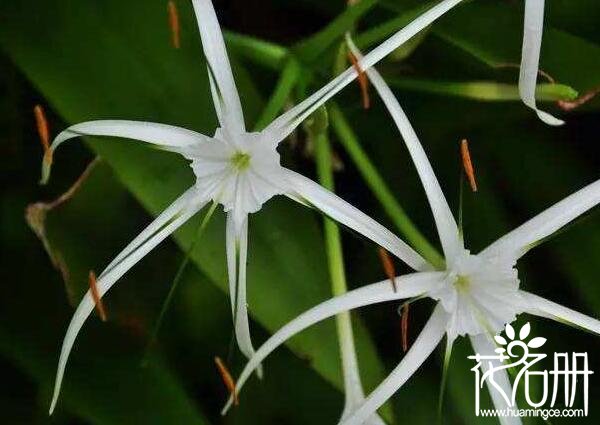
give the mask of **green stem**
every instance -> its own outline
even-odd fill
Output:
[[[350,312],[346,311],[336,316],[336,324],[341,358],[346,400],[356,400],[363,397],[363,393],[356,354]],[[320,184],[330,191],[334,191],[334,179],[332,165],[330,143],[327,133],[327,119],[325,107],[316,112],[311,126],[307,126],[310,139],[314,145],[318,179]],[[324,223],[325,245],[328,258],[329,270],[333,296],[338,296],[347,292],[347,286],[344,265],[343,253],[339,228],[331,219],[324,217]],[[320,111],[324,112],[320,117]]]
[[[226,31],[223,35],[229,49],[240,57],[246,58],[258,64],[274,70],[280,70],[286,57],[290,54],[286,47],[273,43],[237,33]]]
[[[352,28],[359,19],[376,5],[378,0],[362,0],[351,6],[348,7],[324,28],[312,36],[298,43],[293,49],[297,56],[303,63],[312,62],[320,58],[323,52],[329,48],[342,37],[345,32]]]
[[[266,106],[263,110],[255,125],[257,131],[261,130],[272,121],[283,108],[291,92],[294,88],[301,74],[301,67],[295,59],[289,58],[282,71],[272,95],[269,100]]]
[[[382,177],[360,145],[358,139],[347,120],[337,105],[333,104],[330,107],[330,120],[338,139],[349,155],[365,181],[397,228],[412,246],[431,264],[436,268],[441,269],[444,265],[444,259],[436,249],[422,234],[415,226],[394,196]]]
[[[160,312],[154,326],[144,355],[142,361],[142,366],[146,366],[149,353],[151,349],[154,345],[157,339],[160,328],[170,305],[179,283],[191,258],[191,255],[196,245],[204,231],[218,204],[214,202],[204,216],[197,229],[196,234],[186,253],[184,258],[180,264],[172,283],[166,298],[162,305]]]

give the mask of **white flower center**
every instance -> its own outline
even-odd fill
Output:
[[[518,291],[519,283],[517,271],[512,263],[500,258],[487,258],[470,254],[466,249],[449,265],[447,277],[443,286],[433,291],[429,295],[440,302],[450,317],[447,326],[447,332],[451,338],[468,334],[475,335],[485,332],[495,334],[503,328],[505,324],[513,321],[519,313],[523,311],[521,298]]]
[[[283,192],[285,175],[280,164],[280,157],[275,146],[262,138],[260,133],[246,133],[242,135],[233,135],[223,129],[219,128],[211,141],[196,145],[185,152],[185,156],[192,161],[191,166],[196,176],[196,188],[201,198],[214,201],[223,205],[226,212],[232,211],[240,221],[249,213],[257,212],[268,199]]]

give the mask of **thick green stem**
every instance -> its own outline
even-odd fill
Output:
[[[394,196],[382,177],[360,145],[358,139],[347,120],[337,105],[331,104],[329,117],[332,126],[340,142],[349,155],[365,181],[399,231],[414,248],[431,264],[437,268],[442,268],[444,264],[444,259],[435,248],[422,234],[415,226]]]
[[[359,372],[351,321],[350,312],[344,312],[336,316],[336,323],[342,363],[342,369],[346,398],[347,402],[364,398]],[[337,296],[347,292],[347,288],[340,232],[336,224],[330,219],[325,216],[324,221],[325,244],[328,258],[330,276],[333,296]],[[321,185],[330,191],[334,192],[334,181],[331,158],[330,142],[327,133],[326,117],[326,110],[322,108],[314,114],[324,113],[317,119],[321,121],[313,126],[317,131],[309,131],[310,138],[314,145],[317,168],[318,179]]]
[[[288,55],[288,50],[286,47],[273,43],[237,33],[227,31],[223,34],[229,50],[240,57],[248,59],[258,64],[274,70],[280,70],[283,65],[285,59]]]

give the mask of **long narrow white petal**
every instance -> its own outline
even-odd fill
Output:
[[[238,242],[239,251],[238,262],[237,290],[236,301],[235,324],[235,334],[238,345],[243,354],[249,359],[253,357],[255,353],[252,343],[249,325],[249,321],[247,307],[246,284],[247,257],[248,241],[248,216],[242,223],[240,231],[236,238]],[[262,379],[262,369],[259,365],[257,368],[257,375]]]
[[[60,133],[54,140],[50,148],[54,150],[65,141],[75,137],[86,136],[109,136],[137,140],[161,146],[167,148],[184,148],[210,139],[206,136],[197,132],[179,127],[158,123],[139,121],[117,120],[99,120],[85,122],[73,125]]]
[[[165,209],[160,215],[155,218],[153,222],[149,225],[124,248],[106,267],[102,273],[98,278],[101,279],[117,265],[137,249],[160,229],[164,226],[178,213],[187,205],[189,204],[196,195],[196,191],[194,187],[191,187]]]
[[[393,396],[426,360],[441,341],[445,333],[445,326],[447,319],[447,315],[439,302],[430,318],[414,343],[397,367],[392,372],[369,396],[365,402],[351,417],[344,421],[339,425],[358,425],[363,424],[365,420],[379,409],[389,398]]]
[[[103,272],[97,281],[98,291],[101,297],[129,270],[141,259],[203,207],[205,203],[197,203],[192,200],[177,210],[171,210],[171,217],[164,225],[156,229],[153,235],[148,238],[132,252],[124,258],[108,272]],[[95,306],[91,293],[88,291],[77,308],[70,323],[64,338],[59,360],[53,396],[49,413],[52,414],[58,399],[68,358],[76,338],[84,323],[93,310]],[[152,223],[150,227],[156,227]]]
[[[336,321],[337,328],[344,385],[344,407],[341,415],[340,422],[351,416],[365,401],[365,396],[360,375],[359,367],[354,339],[350,312],[342,312],[337,316]],[[385,425],[385,422],[376,414],[374,414],[365,421],[364,425]]]
[[[549,236],[596,205],[600,202],[600,180],[597,180],[557,203],[499,239],[484,250],[480,255],[489,256],[507,256],[516,260],[523,255],[538,242]]]
[[[561,305],[525,291],[520,292],[528,308],[525,312],[538,316],[550,319],[573,326],[581,328],[593,333],[600,335],[600,321],[591,317],[570,309]]]
[[[444,283],[444,272],[420,272],[397,277],[397,292],[393,289],[388,279],[383,281],[362,287],[326,301],[303,313],[284,326],[272,336],[257,350],[255,355],[246,365],[237,382],[238,393],[255,368],[272,352],[278,347],[296,334],[316,323],[340,313],[361,307],[378,303],[403,299],[420,296]],[[223,410],[223,415],[231,405],[231,398]]]
[[[204,52],[215,84],[211,84],[211,89],[216,89],[218,93],[213,92],[213,97],[221,100],[221,105],[215,105],[217,111],[221,110],[221,126],[237,133],[245,132],[245,127],[242,109],[238,93],[233,76],[219,23],[211,0],[193,0],[193,5],[198,23]]]
[[[538,73],[539,62],[542,39],[544,15],[544,6],[545,0],[525,0],[525,7],[522,53],[519,82],[519,93],[524,104],[534,110],[542,121],[550,125],[556,126],[564,124],[564,121],[556,118],[546,112],[538,109],[536,104],[535,95]]]
[[[414,269],[420,271],[431,269],[430,265],[415,251],[402,240],[380,224],[336,195],[309,179],[290,170],[285,169],[287,180],[290,186],[289,196],[293,199],[300,199],[305,200],[316,208],[340,223],[350,228],[373,241],[396,256]]]
[[[232,313],[232,317],[235,317],[235,311],[237,288],[237,246],[235,225],[233,215],[234,214],[228,213],[226,220],[226,252],[228,273],[229,291]]]
[[[512,395],[512,387],[506,369],[502,369],[495,372],[485,380],[495,408],[499,410],[512,409],[517,409],[517,405],[511,406],[499,391],[499,388],[511,401]],[[486,333],[469,337],[475,352],[483,356],[493,356],[498,354],[494,352],[496,346],[490,336]],[[499,416],[500,423],[503,425],[517,425],[522,423],[520,417],[506,416]],[[481,368],[483,373],[486,373],[490,367],[489,362],[491,362],[493,367],[499,367],[502,363],[497,360],[482,360]]]
[[[354,67],[350,67],[312,95],[273,121],[264,131],[271,133],[278,143],[286,137],[305,119],[314,111],[356,78],[358,74]],[[444,0],[432,7],[378,46],[369,52],[359,63],[360,69],[367,69],[375,64],[447,12],[463,0]]]
[[[402,136],[409,151],[425,190],[436,224],[443,249],[445,258],[450,261],[464,248],[459,234],[458,227],[431,165],[414,129],[394,94],[376,69],[373,67],[366,70],[367,75],[387,108]],[[356,58],[361,58],[362,55],[348,34],[346,40]]]

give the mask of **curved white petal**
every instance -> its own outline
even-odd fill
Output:
[[[540,119],[547,124],[557,126],[564,124],[564,121],[556,118],[546,112],[539,110],[536,105],[535,94],[538,75],[539,60],[542,40],[544,13],[544,6],[545,0],[525,0],[525,6],[524,23],[522,53],[519,80],[519,91],[522,101],[529,107],[535,111]]]
[[[336,195],[309,179],[293,171],[285,169],[287,180],[290,186],[289,195],[292,199],[298,199],[305,200],[316,208],[336,221],[348,227],[371,240],[396,256],[414,269],[420,271],[431,269],[431,267],[421,256],[402,240],[380,224]]]
[[[600,321],[591,317],[570,309],[561,305],[525,291],[520,291],[527,307],[527,313],[565,323],[569,325],[578,327],[593,333],[600,335]]]
[[[219,23],[211,0],[193,0],[193,5],[199,27],[203,48],[208,64],[211,75],[211,89],[213,97],[220,100],[220,104],[214,104],[219,118],[221,126],[239,134],[245,132],[245,127],[242,108],[232,72]]]
[[[144,243],[160,229],[166,225],[169,221],[196,197],[196,191],[194,187],[192,187],[185,192],[165,209],[160,215],[155,218],[153,222],[149,225],[139,234],[107,265],[102,273],[98,278],[101,279],[111,270],[139,248]]]
[[[133,250],[126,255],[108,272],[103,272],[97,281],[98,291],[101,297],[129,270],[140,260],[204,206],[205,202],[199,203],[192,198],[188,202],[181,205],[179,209],[169,209],[170,215],[167,220],[165,216],[158,219],[163,225],[158,226],[154,223],[150,224],[149,228],[153,228],[154,232]],[[50,408],[51,415],[57,403],[68,358],[77,336],[84,323],[96,305],[89,290],[81,301],[72,318],[63,341],[56,377],[53,397]],[[179,198],[176,203],[182,199]]]
[[[499,239],[485,249],[481,254],[488,257],[495,256],[507,257],[517,260],[538,242],[552,234],[593,207],[600,203],[600,180],[597,180],[562,200]]]
[[[200,133],[194,131],[179,127],[158,123],[140,121],[118,120],[97,120],[76,124],[61,132],[54,140],[50,148],[54,150],[65,141],[75,137],[86,136],[109,136],[137,140],[161,146],[167,148],[184,148],[202,142],[209,140],[210,138]]]
[[[237,289],[237,242],[235,225],[233,215],[228,213],[226,220],[226,252],[228,273],[229,291],[232,313],[232,317],[235,317]]]
[[[344,421],[339,425],[358,425],[363,424],[365,420],[379,409],[389,398],[393,396],[426,360],[441,341],[445,333],[445,324],[447,319],[447,315],[442,306],[438,304],[424,328],[418,337],[397,367],[388,376],[369,396],[365,402],[351,417]]]
[[[517,406],[511,406],[500,392],[498,388],[502,391],[510,401],[512,397],[512,387],[506,369],[502,369],[495,372],[485,380],[495,408],[499,410],[512,409],[518,409]],[[483,356],[494,356],[498,354],[494,352],[496,346],[490,336],[486,333],[475,335],[471,335],[470,339],[475,352]],[[502,425],[517,425],[522,423],[520,417],[506,416],[500,416],[499,420]],[[493,367],[499,367],[502,363],[497,360],[482,360],[481,368],[483,373],[488,372],[490,361]]]
[[[278,142],[286,137],[305,119],[328,100],[356,78],[358,74],[353,66],[336,77],[312,95],[273,121],[264,131],[272,133],[272,137]],[[370,51],[359,63],[360,69],[367,69],[375,64],[447,12],[463,0],[444,0],[432,7],[378,46]]]
[[[246,284],[247,255],[248,239],[248,216],[243,220],[240,227],[237,226],[233,213],[227,213],[226,233],[227,259],[230,294],[236,340],[241,352],[249,359],[253,357],[255,353],[251,340],[247,307]],[[259,365],[257,372],[258,376],[262,378],[262,369]]]
[[[404,299],[422,295],[442,284],[444,280],[444,272],[421,272],[397,277],[397,292],[393,289],[388,280],[365,286],[328,300],[303,313],[284,326],[272,336],[257,350],[255,355],[246,365],[237,382],[236,390],[239,392],[248,378],[256,367],[274,350],[296,334],[316,323],[342,312],[365,306],[383,302]],[[229,408],[233,400],[231,398],[221,413],[224,414]]]
[[[456,222],[425,152],[409,120],[392,91],[374,67],[366,70],[367,75],[387,108],[403,138],[412,158],[426,193],[435,220],[445,257],[447,261],[451,261],[464,249],[459,233],[458,227]],[[347,33],[346,40],[353,54],[358,58],[362,57],[361,53],[352,41],[351,37]]]

